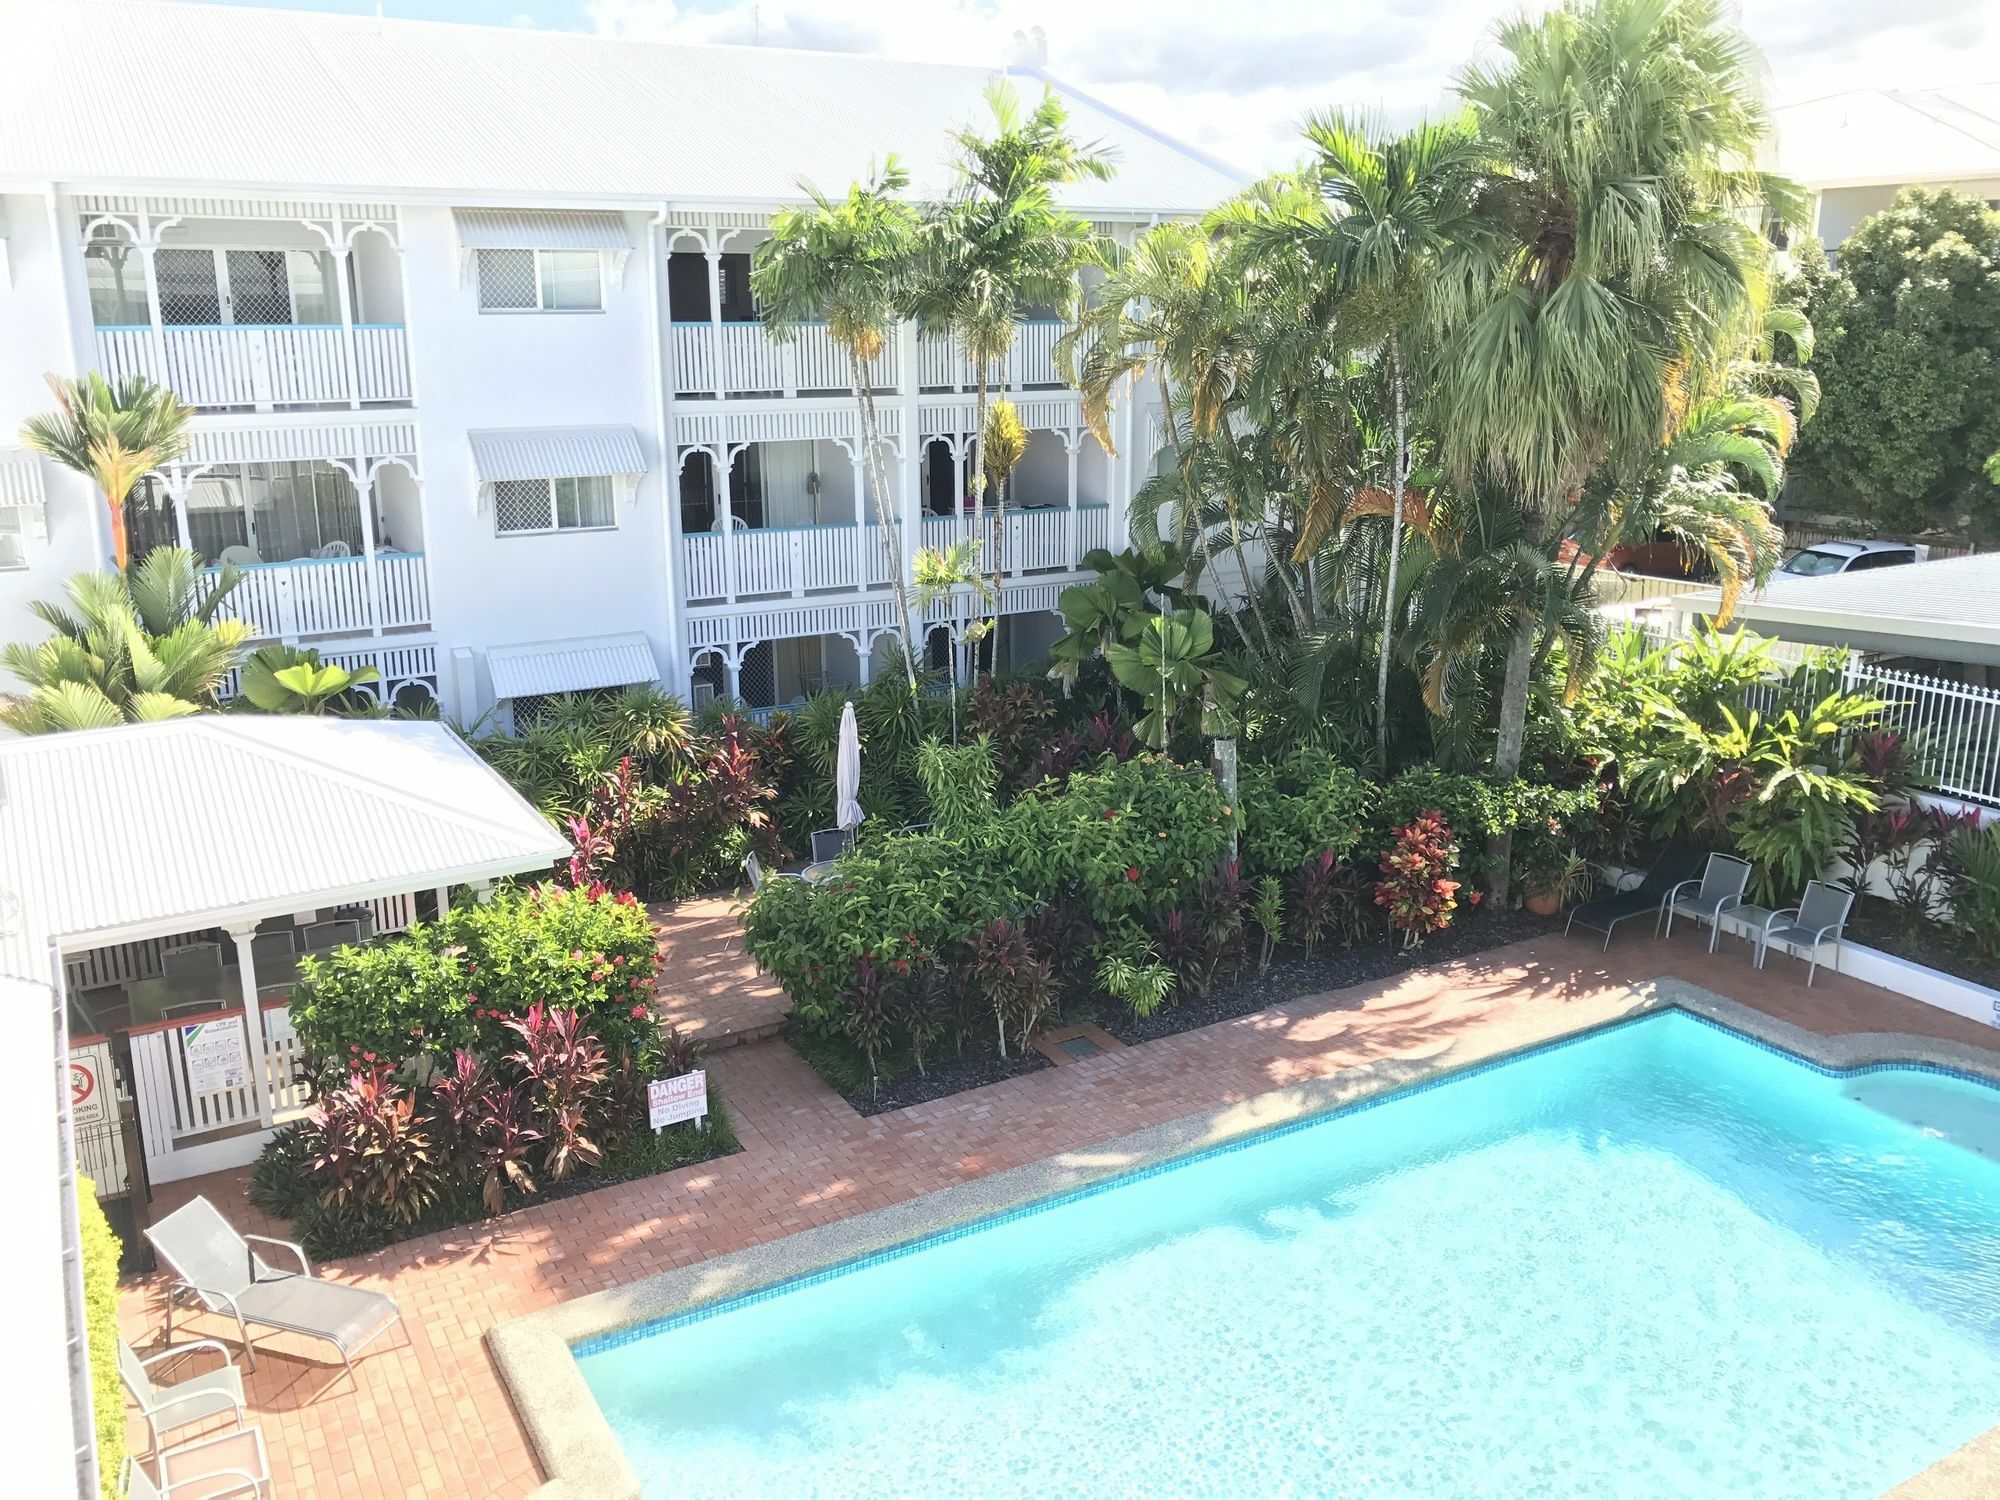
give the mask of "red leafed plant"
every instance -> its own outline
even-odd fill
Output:
[[[1456,907],[1460,883],[1450,877],[1456,870],[1460,848],[1448,824],[1437,810],[1425,810],[1412,823],[1394,830],[1392,846],[1379,859],[1383,878],[1375,886],[1375,903],[1387,910],[1392,926],[1405,934],[1406,946],[1415,946],[1426,934],[1446,928]]]
[[[586,1029],[578,1011],[548,1008],[538,1001],[521,1017],[506,1019],[505,1026],[523,1040],[520,1049],[508,1055],[507,1060],[521,1071],[531,1108],[547,1142],[543,1163],[552,1180],[561,1181],[582,1166],[593,1165],[602,1158],[602,1149],[591,1136],[591,1116],[597,1111],[608,1073],[605,1049]]]
[[[532,1145],[544,1137],[535,1127],[522,1088],[504,1084],[492,1075],[472,1053],[457,1049],[451,1067],[434,1077],[430,1086],[430,1122],[444,1164],[461,1179],[479,1178],[483,1202],[489,1213],[501,1212],[509,1185],[525,1195],[537,1191],[527,1163]]]
[[[435,1190],[426,1120],[417,1114],[415,1099],[394,1080],[391,1069],[379,1064],[351,1074],[345,1085],[328,1093],[306,1118],[303,1129],[309,1171],[326,1182],[323,1195],[326,1203],[374,1208],[403,1223],[413,1220],[434,1200]]]

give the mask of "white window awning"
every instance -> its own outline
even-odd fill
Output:
[[[17,510],[25,520],[24,529],[40,538],[45,536],[46,499],[39,454],[27,449],[0,448],[0,509]]]
[[[483,494],[484,488],[505,480],[601,477],[636,479],[648,470],[637,431],[630,426],[610,425],[590,427],[476,430],[468,432],[475,472]]]
[[[496,700],[505,700],[539,695],[648,684],[660,680],[657,665],[648,638],[642,633],[528,643],[490,648],[486,654]]]
[[[609,211],[574,210],[453,209],[453,219],[461,257],[461,276],[467,276],[476,251],[487,249],[599,251],[611,255],[613,276],[622,281],[625,263],[635,245],[623,214]]]

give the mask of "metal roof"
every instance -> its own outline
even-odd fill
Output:
[[[271,916],[358,898],[531,872],[569,853],[569,845],[537,811],[446,727],[437,723],[209,713],[166,722],[15,739],[0,744],[0,875],[20,905],[23,930],[43,969],[51,939],[71,949]],[[23,950],[0,943],[0,960],[20,959]]]
[[[1957,662],[2000,664],[2000,553],[1987,553],[1819,577],[1777,575],[1763,590],[1739,603],[1736,621],[1762,633],[1796,641]],[[1712,614],[1719,601],[1715,593],[1685,595],[1672,601],[1677,614]]]
[[[490,648],[486,654],[496,699],[509,699],[548,694],[654,683],[660,675],[649,641],[642,632],[598,637],[538,642]]]
[[[452,216],[461,249],[527,249],[627,251],[633,248],[633,237],[622,214],[608,211],[570,211],[495,209],[455,209]]]
[[[629,426],[610,425],[593,427],[472,430],[467,434],[479,483],[488,484],[506,480],[543,478],[606,477],[644,474],[648,468],[636,429]]]
[[[1779,170],[1810,188],[1943,182],[2000,177],[2000,83],[1910,91],[1862,87],[1775,109]]]
[[[938,195],[952,184],[950,130],[989,118],[981,95],[995,69],[777,49],[666,44],[535,30],[137,0],[7,0],[8,87],[0,92],[0,179],[118,192],[186,187],[281,194],[305,192],[482,204],[765,203],[799,200],[801,179],[835,191],[892,151],[906,160],[918,195]],[[1084,213],[1202,212],[1243,185],[1239,174],[1132,118],[1060,84],[1077,136],[1117,150],[1117,176],[1065,187],[1063,200]],[[84,106],[83,101],[172,98],[172,110]],[[1044,75],[1022,69],[1022,91],[1032,97]]]

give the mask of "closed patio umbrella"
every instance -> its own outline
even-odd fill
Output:
[[[840,725],[836,769],[837,788],[836,823],[841,829],[856,829],[865,815],[858,802],[861,762],[858,728],[853,703],[849,702],[844,707]]]

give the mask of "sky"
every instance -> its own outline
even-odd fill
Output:
[[[384,15],[584,31],[650,39],[798,47],[988,65],[1007,61],[1015,35],[1043,29],[1051,74],[1245,170],[1266,170],[1295,160],[1298,122],[1311,111],[1331,107],[1378,112],[1398,124],[1440,107],[1457,70],[1490,47],[1495,21],[1519,8],[1520,0],[1369,0],[1343,5],[1323,0],[754,0],[381,0]],[[1769,63],[1771,98],[1781,104],[1866,85],[1906,89],[2000,79],[2000,0],[1738,0],[1742,23]],[[376,0],[253,0],[293,8],[372,13]]]

